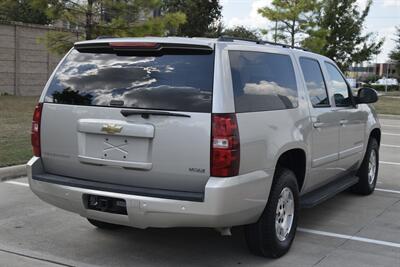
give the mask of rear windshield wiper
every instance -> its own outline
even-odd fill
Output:
[[[125,117],[127,117],[131,115],[141,115],[143,119],[144,118],[147,119],[151,116],[149,115],[164,116],[169,116],[182,117],[186,117],[190,118],[192,116],[185,114],[176,113],[164,111],[155,111],[137,110],[126,110],[124,109],[119,112]]]

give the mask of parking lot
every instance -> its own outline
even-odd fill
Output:
[[[55,208],[39,200],[29,189],[26,178],[22,178],[0,183],[0,266],[184,266],[188,265],[199,266],[387,266],[400,266],[400,120],[386,118],[381,120],[383,134],[381,143],[380,170],[376,193],[370,196],[362,197],[345,192],[312,209],[302,210],[300,221],[300,228],[290,252],[279,260],[269,260],[251,255],[247,250],[241,228],[234,228],[232,236],[221,236],[213,229],[188,228],[170,229],[150,229],[144,230],[125,228],[119,230],[107,231],[95,229],[82,217]]]

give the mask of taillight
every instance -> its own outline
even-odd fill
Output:
[[[156,48],[160,45],[158,43],[148,42],[112,42],[108,44],[110,45],[109,46],[113,48],[139,48],[143,49],[148,48]]]
[[[42,103],[38,103],[36,107],[35,108],[33,116],[31,134],[31,140],[33,152],[33,155],[39,157],[41,156],[40,137],[40,129],[41,119],[42,107]]]
[[[213,114],[212,119],[211,160],[211,176],[218,177],[226,177],[238,175],[240,162],[240,143],[238,126],[235,114]]]

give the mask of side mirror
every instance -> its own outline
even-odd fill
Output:
[[[360,89],[359,88],[358,93],[356,98],[356,102],[357,104],[370,103],[374,103],[378,101],[378,96],[377,92],[373,89],[365,87],[364,87]]]

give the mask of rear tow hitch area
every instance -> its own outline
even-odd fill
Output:
[[[121,199],[109,197],[93,195],[89,195],[87,194],[83,196],[83,198],[84,204],[87,209],[96,210],[98,211],[110,213],[127,215],[126,202],[124,199]]]
[[[220,228],[215,228],[215,230],[219,232],[221,235],[222,236],[230,236],[232,235],[231,231],[231,227],[224,227]]]

